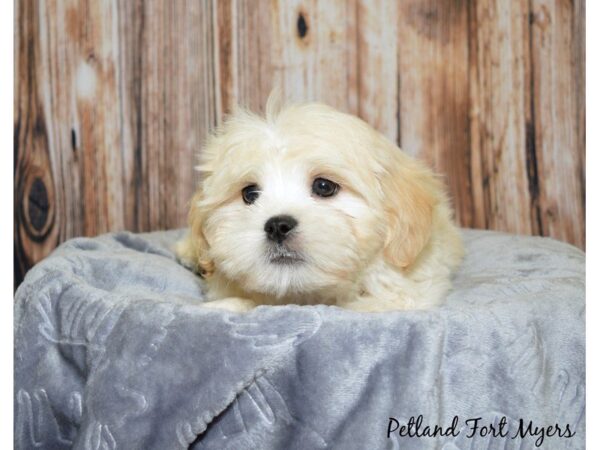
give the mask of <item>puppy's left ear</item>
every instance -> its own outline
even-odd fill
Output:
[[[189,225],[190,229],[187,235],[175,245],[175,251],[177,256],[184,265],[199,273],[202,277],[207,278],[213,274],[214,270],[214,265],[208,256],[208,249],[209,247],[203,232],[203,215],[198,206],[199,201],[203,198],[201,186],[192,199],[192,203],[189,214]]]
[[[431,235],[434,209],[444,194],[442,184],[425,165],[407,155],[382,136],[378,141],[380,148],[384,147],[382,153],[383,157],[381,162],[385,170],[380,182],[383,198],[384,213],[387,227],[387,232],[384,250],[384,256],[387,262],[400,269],[408,268],[417,258],[429,241]]]

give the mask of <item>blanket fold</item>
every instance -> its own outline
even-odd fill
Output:
[[[539,448],[539,435],[519,436],[520,425],[568,427],[574,436],[545,435],[540,448],[584,448],[585,368],[585,255],[574,247],[545,238],[521,237],[485,231],[464,230],[467,254],[445,306],[427,311],[363,314],[328,306],[261,306],[243,315],[202,307],[203,281],[175,261],[171,248],[184,230],[143,234],[119,233],[68,241],[29,272],[15,295],[15,449],[266,449],[371,448],[434,449]],[[388,435],[388,430],[421,417],[421,432],[426,425],[450,428],[456,415],[455,433],[445,436],[401,436],[398,429]],[[503,424],[507,436],[480,435],[483,427]]]

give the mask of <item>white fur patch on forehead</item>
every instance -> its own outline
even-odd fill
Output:
[[[285,153],[286,149],[287,149],[285,141],[273,124],[268,124],[268,122],[265,126],[265,132],[268,139],[271,147],[277,151],[281,153]]]
[[[263,202],[270,207],[280,209],[282,213],[285,212],[286,207],[295,207],[308,204],[306,203],[311,200],[306,171],[301,165],[295,164],[287,164],[281,159],[277,158],[264,164],[261,171],[259,183],[263,192]]]
[[[212,168],[236,165],[241,167],[245,163],[255,164],[270,159],[277,154],[287,151],[287,141],[283,133],[273,122],[268,122],[264,119],[251,114],[240,113],[229,120],[223,127],[209,142],[205,150],[204,159]]]

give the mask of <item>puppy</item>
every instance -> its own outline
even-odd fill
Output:
[[[461,260],[463,248],[442,183],[426,166],[407,155],[362,120],[318,103],[298,104],[276,109],[270,102],[265,119],[244,111],[235,112],[209,139],[201,155],[202,182],[191,202],[189,217],[190,232],[177,246],[176,252],[182,261],[196,269],[205,280],[208,288],[207,306],[242,312],[257,305],[306,304],[328,304],[359,311],[375,312],[427,308],[440,304],[451,285],[451,274]]]

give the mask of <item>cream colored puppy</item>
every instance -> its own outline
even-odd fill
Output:
[[[237,112],[210,138],[201,154],[203,181],[193,199],[189,217],[190,233],[177,246],[177,253],[183,262],[194,267],[207,282],[209,306],[243,312],[260,304],[328,304],[359,311],[385,311],[428,308],[440,304],[451,285],[451,274],[460,262],[463,251],[458,229],[454,224],[443,185],[429,169],[409,156],[363,121],[321,104],[310,103],[288,106],[279,111],[267,104],[266,120],[247,112]]]

